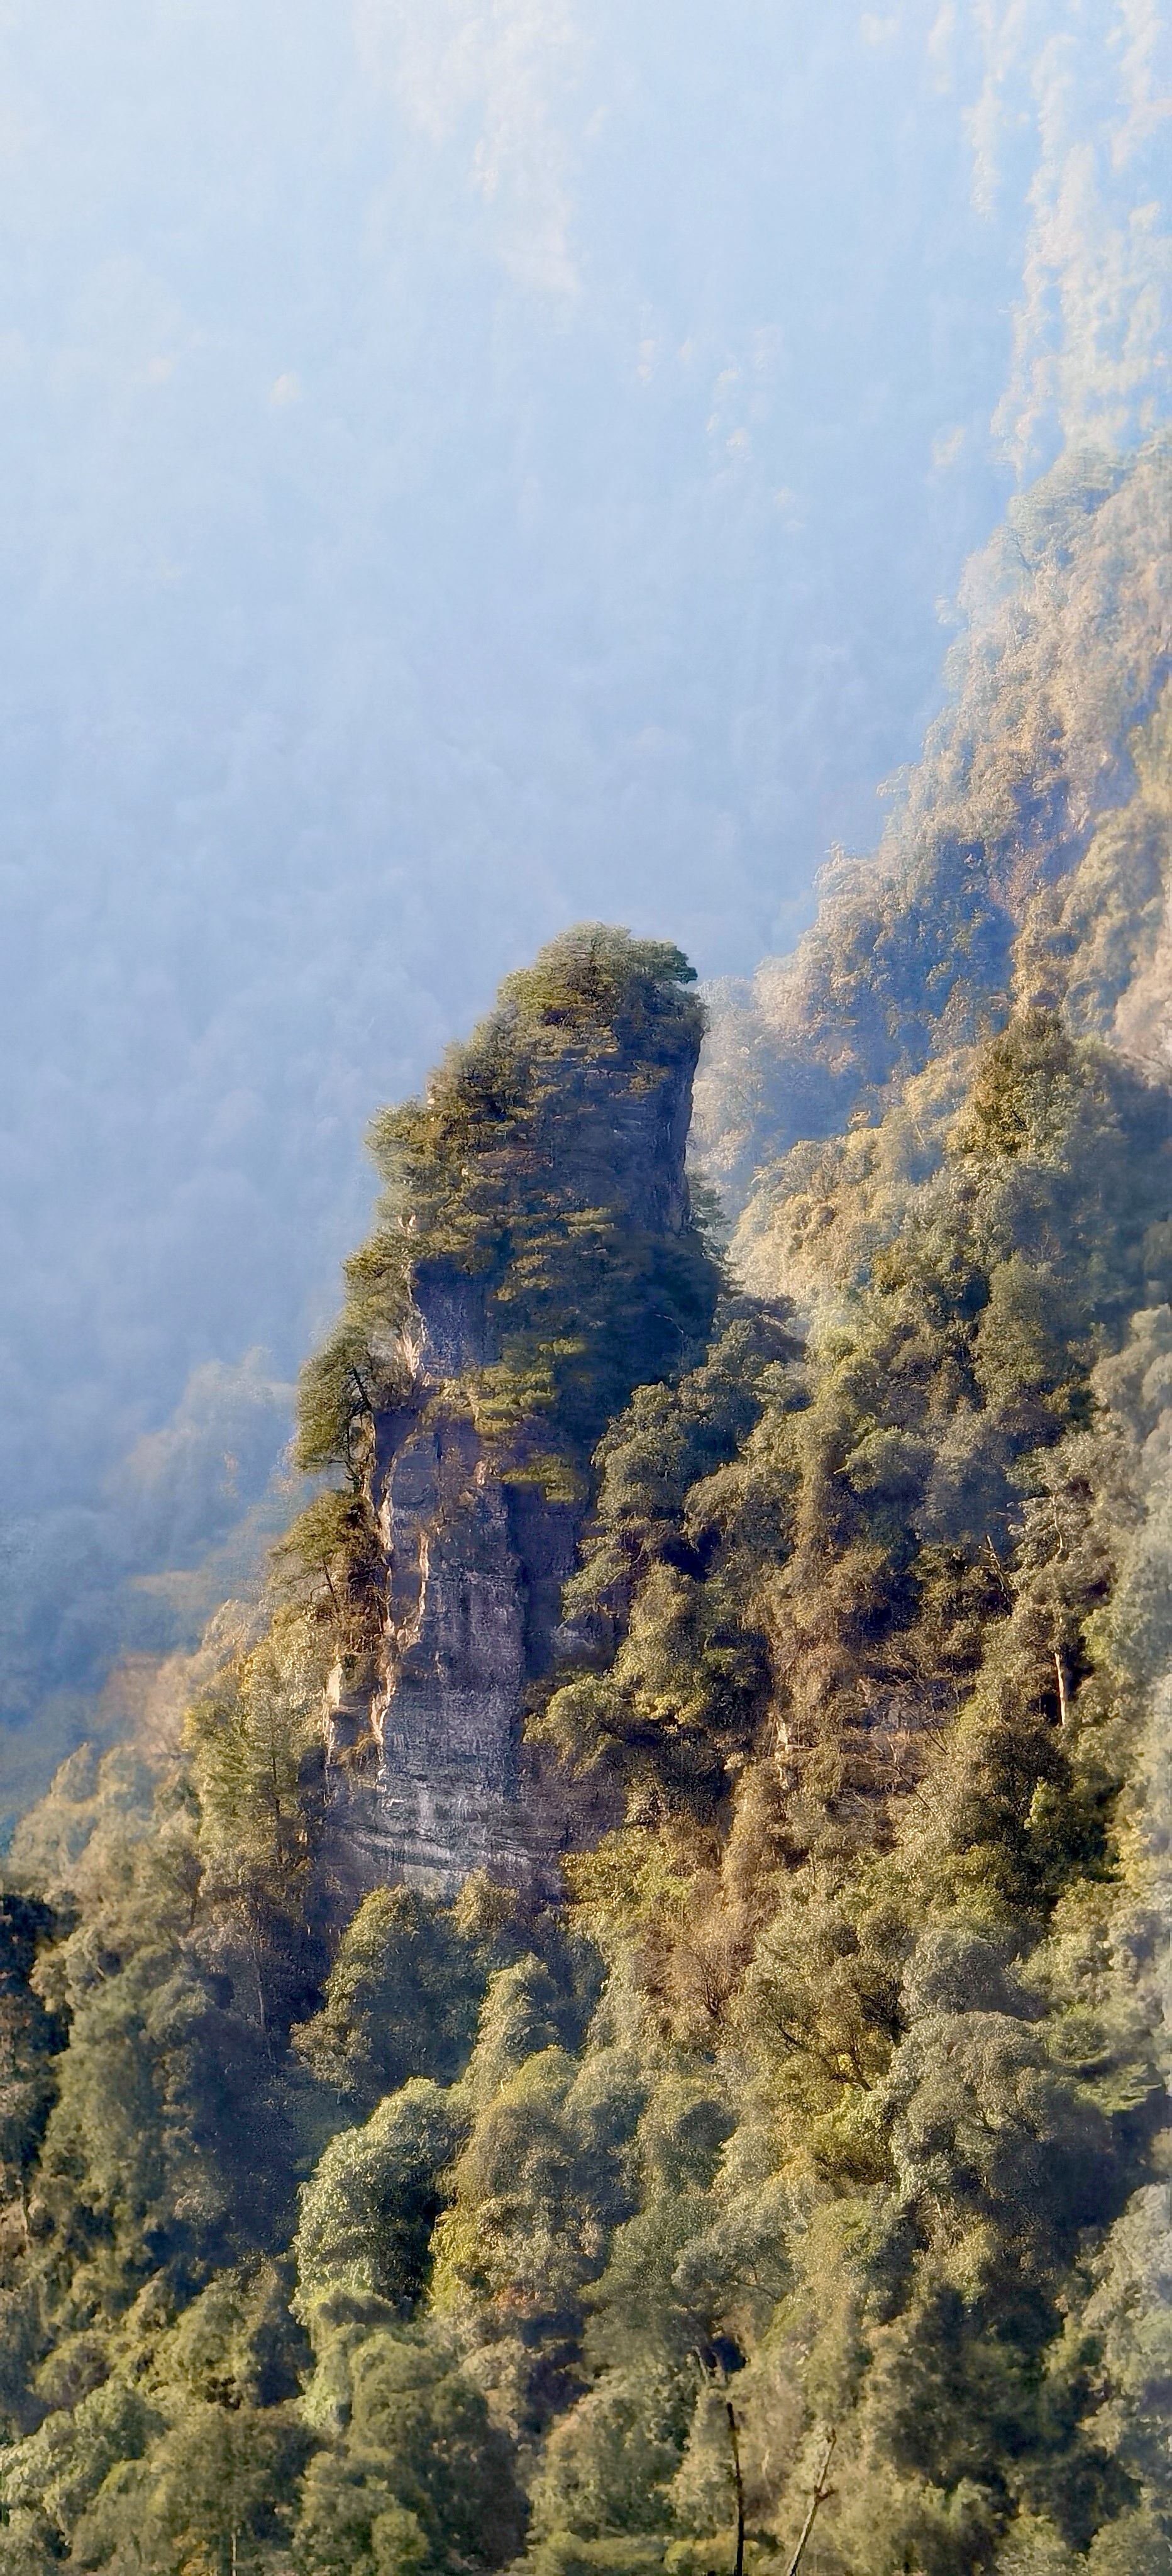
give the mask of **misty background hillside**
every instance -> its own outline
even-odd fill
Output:
[[[536,943],[584,913],[678,939],[706,978],[743,979],[811,920],[814,874],[835,843],[866,851],[880,833],[876,790],[912,761],[950,686],[943,666],[967,562],[1064,447],[1128,452],[1166,416],[1168,31],[1155,5],[773,9],[683,7],[363,4],[37,11],[19,0],[3,22],[4,566],[0,1012],[5,1069],[0,1435],[5,1709],[51,1759],[89,1725],[113,1662],[188,1642],[282,1517],[290,1377],[334,1305],[338,1258],[360,1231],[372,1186],[360,1138],[377,1103],[403,1095]]]

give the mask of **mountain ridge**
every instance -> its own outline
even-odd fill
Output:
[[[1003,1020],[1014,1000],[1060,1004],[1075,1026],[1158,1058],[1167,1045],[1167,684],[1172,653],[1172,598],[1165,533],[1172,524],[1172,452],[1163,433],[1133,457],[1070,455],[1010,507],[1006,523],[970,568],[961,605],[965,625],[947,660],[951,692],[873,859],[838,858],[823,875],[819,918],[789,958],[764,960],[750,987],[715,989],[712,1026],[698,1088],[692,1152],[740,1210],[756,1173],[794,1142],[831,1133],[854,1115],[874,1117],[931,1054],[964,1045]]]

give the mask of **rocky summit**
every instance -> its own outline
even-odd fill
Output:
[[[499,1012],[439,1072],[424,1102],[381,1122],[376,1141],[388,1188],[375,1239],[351,1267],[352,1304],[330,1351],[307,1372],[308,1460],[318,1465],[329,1442],[350,1476],[352,1548],[329,1578],[349,1609],[327,1684],[324,1734],[330,1867],[348,1887],[404,1874],[456,1885],[477,1862],[541,1871],[600,1816],[521,1739],[527,1699],[571,1644],[561,1608],[591,1491],[590,1452],[609,1415],[641,1378],[674,1375],[703,1349],[720,1277],[693,1216],[684,1159],[703,1018],[679,952],[589,926],[559,941],[506,987]],[[317,1427],[323,1395],[336,1406],[333,1429]]]

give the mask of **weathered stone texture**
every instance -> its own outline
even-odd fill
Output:
[[[491,1469],[463,1403],[435,1404],[445,1386],[496,1359],[488,1284],[444,1261],[423,1259],[413,1281],[420,1324],[417,1405],[377,1417],[373,1498],[385,1549],[385,1614],[380,1647],[337,1668],[327,1703],[326,1756],[333,1876],[349,1892],[401,1874],[453,1886],[478,1864],[551,1881],[557,1851],[583,1836],[585,1811],[596,1803],[521,1747],[525,1691],[553,1661],[563,1586],[573,1569],[583,1510],[548,1500],[538,1484],[502,1481]],[[637,1088],[618,1064],[590,1066],[579,1072],[582,1205],[620,1206],[651,1232],[678,1233],[689,1215],[683,1156],[690,1117],[691,1064],[654,1068]]]

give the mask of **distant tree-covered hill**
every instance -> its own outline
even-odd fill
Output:
[[[1170,821],[1168,680],[1172,671],[1172,448],[1165,433],[1133,458],[1075,452],[1012,505],[1005,524],[967,573],[963,628],[949,659],[952,699],[930,733],[921,764],[898,784],[898,805],[875,861],[838,860],[826,871],[819,918],[790,957],[765,960],[751,985],[717,988],[692,1147],[737,1206],[763,1186],[761,1175],[794,1141],[836,1133],[852,1119],[875,1119],[910,1076],[1002,1023],[1015,999],[1060,1007],[1069,1025],[1150,1059],[1167,1049],[1172,986],[1167,920]]]

